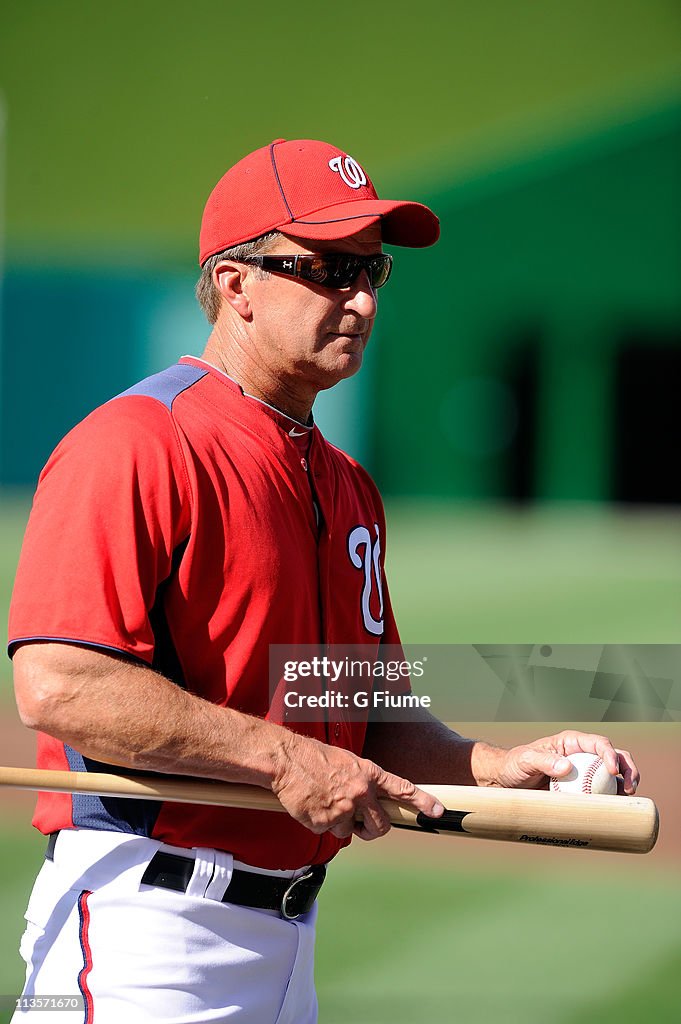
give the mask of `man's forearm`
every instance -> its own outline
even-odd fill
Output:
[[[68,644],[38,643],[24,645],[14,654],[15,690],[23,723],[58,738],[89,758],[126,767],[245,783],[272,789],[291,816],[317,834],[329,831],[341,839],[354,833],[365,839],[376,839],[391,827],[379,797],[395,799],[429,815],[442,812],[436,799],[351,751],[329,745],[258,718],[212,704],[186,692],[147,667],[135,665],[118,657]]]
[[[130,768],[194,775],[270,787],[293,734],[279,726],[230,709],[217,706],[187,692],[149,668],[96,651],[64,644],[27,644],[17,651],[14,659],[15,683],[18,707],[26,725],[49,733],[89,758]]]
[[[397,722],[371,723],[368,728],[363,754],[389,770],[419,783],[488,786],[498,785],[497,772],[505,757],[505,751],[484,742],[463,737],[436,718],[425,713],[426,717],[420,722]]]

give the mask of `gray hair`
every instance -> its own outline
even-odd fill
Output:
[[[268,252],[281,234],[275,230],[259,237],[224,250],[208,258],[201,268],[201,273],[195,289],[195,293],[198,301],[209,322],[214,325],[218,317],[220,310],[222,298],[213,281],[213,273],[218,263],[224,260],[230,260],[240,261],[252,256]],[[259,276],[268,277],[268,273],[256,267],[254,271]]]

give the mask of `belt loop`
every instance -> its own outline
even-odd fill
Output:
[[[186,890],[186,894],[199,898],[205,898],[214,873],[215,865],[215,850],[208,848],[197,848],[193,851],[195,854],[195,864],[193,873]]]
[[[206,898],[214,900],[218,902],[222,901],[226,890],[232,879],[234,859],[231,854],[220,850],[214,850],[215,855],[213,875],[211,880],[207,886],[205,894]]]

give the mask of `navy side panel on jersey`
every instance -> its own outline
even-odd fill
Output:
[[[180,394],[208,374],[209,371],[189,364],[177,364],[144,379],[116,397],[118,398],[133,395],[139,395],[155,398],[163,404],[170,410],[175,399]]]
[[[150,837],[161,809],[161,802],[104,797],[88,794],[73,793],[72,797],[73,827],[117,831]],[[177,364],[143,380],[116,397],[138,395],[154,398],[171,410],[173,402],[179,395],[205,376],[209,371],[188,364]],[[154,773],[138,772],[102,763],[84,757],[74,749],[65,744],[64,749],[71,770],[133,775]],[[183,680],[174,673],[168,676],[182,686]],[[156,622],[155,634],[160,631]]]
[[[175,645],[165,609],[165,600],[167,591],[171,583],[176,577],[188,541],[187,537],[173,552],[170,574],[157,588],[154,604],[149,613],[149,619],[154,637],[154,652],[152,664],[152,669],[170,680],[183,689],[187,688],[183,670]]]
[[[87,793],[72,793],[73,827],[78,828],[86,828],[130,833],[150,838],[162,805],[160,801],[128,799],[112,797],[102,797]],[[137,771],[103,763],[84,757],[65,743],[64,747],[70,769],[76,771],[103,772],[111,774],[143,775],[147,776],[154,773]]]

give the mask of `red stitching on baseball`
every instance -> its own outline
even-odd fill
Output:
[[[592,793],[592,786],[594,777],[596,772],[604,763],[601,757],[597,757],[586,770],[583,777],[581,787],[581,792],[588,794]],[[555,792],[561,792],[560,785],[561,780],[556,777],[552,777],[550,781],[550,789]]]
[[[584,774],[582,785],[582,792],[587,793],[592,793],[592,785],[594,776],[599,767],[605,762],[599,757],[591,764]]]

